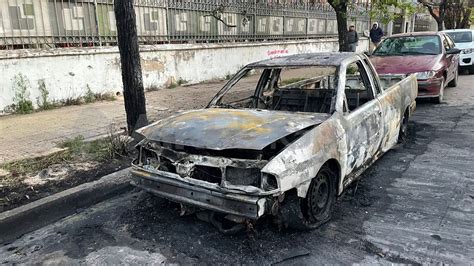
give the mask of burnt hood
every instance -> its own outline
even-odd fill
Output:
[[[291,134],[301,130],[321,123],[331,116],[327,114],[301,113],[247,109],[236,110],[232,109],[211,108],[182,112],[174,115],[137,130],[137,132],[143,135],[149,140],[213,150],[239,149],[260,150],[280,139]]]

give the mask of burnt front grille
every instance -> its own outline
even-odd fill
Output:
[[[191,178],[204,181],[211,183],[220,184],[222,179],[222,172],[220,168],[216,167],[205,166],[199,165],[195,165],[193,169],[191,174]]]

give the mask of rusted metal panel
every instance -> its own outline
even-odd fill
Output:
[[[277,113],[264,110],[236,110],[209,108],[210,109],[195,110],[181,113],[162,120],[138,131],[148,139],[162,142],[194,147],[218,150],[229,149],[243,149],[260,150],[264,148],[268,145],[290,134],[311,126],[319,124],[328,118],[329,114],[318,114],[279,112]]]

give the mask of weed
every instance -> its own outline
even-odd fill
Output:
[[[148,92],[155,91],[159,90],[159,87],[155,85],[152,85],[146,88],[147,93]]]
[[[357,73],[358,71],[358,70],[357,66],[351,65],[347,67],[346,74],[351,75],[353,75]]]
[[[225,79],[226,80],[230,80],[232,76],[231,74],[226,74]]]
[[[46,87],[44,80],[39,80],[38,83],[38,89],[40,93],[40,95],[41,96],[37,97],[37,104],[39,109],[42,110],[47,110],[56,107],[55,103],[49,101],[49,92]]]
[[[85,96],[82,98],[84,98],[84,102],[87,103],[91,103],[95,101],[96,101],[96,99],[95,95],[90,88],[88,84],[87,85],[87,90]]]
[[[59,147],[62,148],[68,148],[71,152],[75,153],[79,153],[81,150],[84,143],[84,137],[81,135],[78,136],[72,139],[67,139],[58,144]]]
[[[68,98],[67,98],[61,101],[61,105],[66,106],[77,105],[81,105],[82,103],[82,99],[81,97],[77,98],[70,97]]]
[[[181,86],[188,83],[188,81],[180,78],[177,82],[174,82],[174,81],[170,83],[170,85],[166,88],[170,89],[177,88],[175,87]]]
[[[20,114],[25,114],[32,113],[34,110],[32,101],[29,98],[29,93],[28,89],[30,86],[28,79],[22,74],[20,72],[20,74],[14,76],[14,88],[15,92],[13,109],[14,112]]]
[[[95,93],[94,96],[96,101],[112,101],[116,100],[116,96],[112,93]]]
[[[111,125],[109,132],[105,140],[107,142],[109,149],[109,154],[108,154],[110,158],[123,157],[129,154],[129,148],[128,146],[129,142],[129,138],[128,136],[116,133],[115,126]]]
[[[172,81],[168,87],[166,88],[171,89],[178,87],[178,84],[177,83],[173,81],[173,83]]]
[[[114,101],[116,98],[114,94],[112,93],[93,93],[88,84],[87,86],[87,90],[85,95],[83,98],[85,103],[92,103],[98,101]]]
[[[177,82],[178,86],[180,86],[188,83],[188,81],[180,78]]]
[[[128,138],[119,134],[115,134],[111,129],[107,137],[101,139],[90,141],[84,141],[84,137],[80,135],[74,138],[65,140],[57,145],[60,147],[68,149],[72,156],[77,157],[83,157],[91,159],[97,161],[102,161],[119,157],[127,156],[128,152]]]

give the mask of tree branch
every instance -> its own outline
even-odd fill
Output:
[[[433,7],[434,6],[430,3],[422,0],[419,0],[418,2],[428,9],[429,12],[432,17],[438,22],[439,22],[440,18],[440,16],[435,14]]]
[[[229,27],[236,27],[238,26],[229,24],[222,19],[221,16],[224,11],[225,8],[224,5],[220,4],[216,9],[212,10],[210,14],[208,15],[203,16],[206,17],[212,17],[221,22],[226,26]]]

